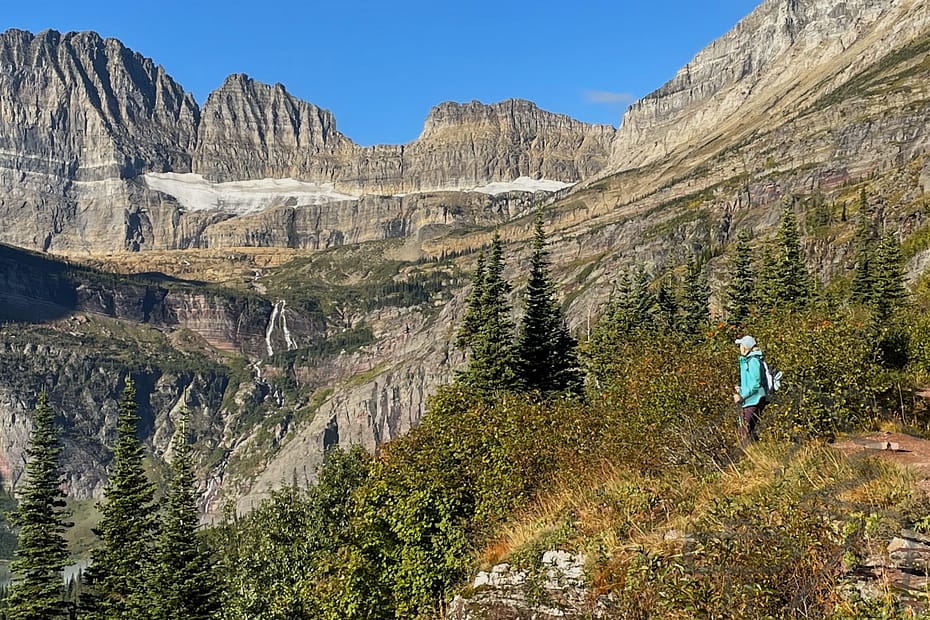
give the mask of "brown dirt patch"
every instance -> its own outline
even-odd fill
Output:
[[[875,432],[866,434],[847,437],[835,442],[832,446],[848,456],[858,455],[862,456],[867,455],[891,461],[910,468],[918,475],[917,487],[930,493],[930,439],[925,439],[901,433],[891,432]]]

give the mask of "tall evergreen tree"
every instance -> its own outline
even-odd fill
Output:
[[[649,276],[642,267],[633,272],[625,269],[620,272],[615,281],[615,287],[606,305],[602,318],[598,323],[600,332],[610,334],[610,338],[641,334],[655,333],[656,298],[649,286]]]
[[[863,206],[860,210],[854,242],[854,249],[856,253],[856,261],[851,293],[852,301],[865,305],[870,305],[875,301],[877,272],[876,265],[877,237],[871,216]]]
[[[96,531],[103,544],[92,553],[92,563],[85,574],[85,589],[81,599],[87,613],[85,617],[94,620],[125,620],[150,617],[151,593],[148,581],[152,567],[153,538],[156,528],[156,509],[153,486],[146,477],[143,465],[143,447],[136,435],[139,418],[137,414],[136,395],[133,381],[128,377],[120,400],[117,424],[117,437],[107,485],[104,490],[104,500],[100,506],[101,518]]]
[[[21,490],[19,504],[11,519],[12,525],[18,527],[18,545],[11,567],[14,578],[8,594],[6,617],[11,620],[48,620],[67,617],[62,572],[70,560],[64,535],[67,525],[59,457],[61,452],[53,413],[44,391],[40,396],[32,417],[33,424],[25,467],[26,481]]]
[[[739,327],[744,325],[754,307],[755,277],[752,264],[752,254],[750,244],[750,233],[744,229],[738,233],[735,245],[729,276],[729,282],[726,289],[726,305],[725,310],[729,323]]]
[[[761,247],[761,262],[755,285],[755,297],[760,308],[766,310],[771,310],[779,306],[779,288],[776,279],[776,274],[778,267],[778,262],[773,247],[769,242]]]
[[[486,273],[485,258],[483,250],[479,255],[476,263],[476,267],[472,282],[472,288],[466,300],[466,307],[456,339],[456,346],[461,349],[469,349],[473,344],[481,323],[482,311],[482,303],[484,295]]]
[[[155,549],[153,603],[150,617],[157,620],[174,620],[180,618],[192,620],[205,620],[213,617],[219,609],[219,590],[218,577],[210,552],[198,531],[199,519],[191,449],[187,436],[188,413],[184,412],[172,444],[172,458],[163,515]]]
[[[688,261],[686,275],[683,288],[681,305],[683,310],[681,321],[681,329],[684,334],[691,336],[699,336],[705,331],[709,318],[709,300],[710,292],[704,267],[697,259],[693,258]]]
[[[502,244],[498,235],[494,233],[482,283],[474,334],[470,339],[471,355],[467,367],[458,377],[461,382],[488,396],[504,390],[515,389],[518,385],[517,365],[514,341],[514,329],[508,297],[511,287],[503,277],[504,264]]]
[[[903,304],[908,292],[904,283],[904,262],[899,242],[893,233],[887,232],[883,237],[877,249],[874,268],[875,276],[873,303],[878,319],[882,321],[886,320]]]
[[[656,287],[654,320],[655,326],[660,332],[667,333],[675,332],[679,326],[679,302],[676,293],[676,281],[670,272],[660,278]]]
[[[800,242],[800,236],[792,198],[788,198],[784,202],[777,240],[776,270],[774,274],[775,296],[775,305],[781,306],[802,307],[806,305],[812,300],[814,293],[814,282],[805,264]]]
[[[528,390],[544,393],[570,392],[580,396],[582,389],[582,379],[578,364],[575,339],[570,334],[560,308],[556,302],[554,288],[550,275],[545,235],[541,215],[536,217],[531,267],[526,294],[526,309],[520,328],[517,346],[517,355],[521,386]]]

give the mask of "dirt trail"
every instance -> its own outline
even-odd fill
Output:
[[[876,432],[848,437],[835,442],[832,446],[847,455],[866,454],[907,466],[914,470],[918,477],[917,486],[924,491],[930,492],[930,440],[893,432]]]

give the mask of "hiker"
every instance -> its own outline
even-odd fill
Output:
[[[739,421],[739,431],[740,445],[745,447],[749,442],[758,440],[755,430],[759,418],[766,404],[763,376],[762,351],[758,348],[756,340],[749,334],[735,341],[740,350],[739,364],[740,376],[740,385],[736,386],[733,398],[735,403],[741,406],[741,415]]]

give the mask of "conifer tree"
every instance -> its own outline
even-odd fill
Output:
[[[778,268],[778,263],[773,248],[769,242],[761,247],[761,263],[755,285],[755,298],[760,309],[771,310],[779,306],[778,300],[779,290],[775,275]]]
[[[147,581],[152,569],[151,558],[156,523],[153,485],[147,480],[143,466],[143,447],[136,436],[138,423],[135,388],[132,379],[127,379],[120,401],[117,425],[117,438],[109,471],[109,479],[104,491],[104,500],[100,506],[101,519],[96,530],[102,545],[93,552],[91,565],[85,574],[85,590],[82,596],[82,604],[87,612],[84,617],[94,620],[118,620],[149,617],[152,595]]]
[[[746,230],[741,230],[737,236],[729,276],[729,282],[726,289],[726,305],[725,309],[729,323],[735,326],[743,326],[753,310],[755,297],[754,293],[756,284],[752,263],[752,256],[750,244],[750,233]]]
[[[678,329],[680,320],[678,315],[680,308],[676,293],[676,284],[672,274],[667,274],[660,278],[655,291],[655,318],[654,320],[656,328],[661,332],[666,333],[673,333]]]
[[[775,297],[774,301],[776,306],[804,307],[812,300],[814,292],[813,280],[806,266],[800,244],[800,235],[793,207],[793,200],[789,198],[784,201],[781,220],[777,237],[777,253],[774,277]]]
[[[471,347],[481,324],[482,308],[482,302],[484,295],[484,288],[486,275],[485,258],[483,250],[479,255],[476,263],[476,267],[472,282],[472,288],[466,300],[466,307],[456,339],[456,346],[461,349],[467,349]]]
[[[616,280],[614,289],[606,305],[604,313],[599,323],[600,332],[609,332],[614,337],[638,334],[649,334],[655,332],[655,315],[656,299],[649,287],[649,276],[642,267],[632,273],[627,270],[621,271]]]
[[[681,321],[681,328],[683,333],[690,336],[699,336],[705,331],[709,317],[709,297],[710,293],[705,270],[696,259],[692,258],[687,263],[686,277],[683,288],[681,305],[683,310]]]
[[[904,262],[899,243],[893,233],[887,232],[883,237],[877,249],[874,269],[875,273],[875,279],[873,299],[873,306],[880,321],[885,321],[903,304],[908,292],[904,283]]]
[[[526,309],[520,328],[517,350],[521,386],[525,389],[542,393],[570,392],[581,395],[582,379],[578,365],[575,340],[570,334],[560,308],[556,302],[553,284],[550,277],[545,235],[541,215],[537,215],[536,221],[530,274],[526,294]]]
[[[44,391],[40,396],[32,417],[33,424],[25,467],[26,481],[21,490],[19,504],[11,519],[12,525],[18,527],[18,545],[11,567],[14,578],[8,593],[6,617],[10,620],[50,620],[67,617],[62,572],[70,560],[64,535],[67,525],[59,457],[61,452],[53,413]]]
[[[876,280],[876,236],[871,217],[863,207],[859,214],[854,243],[856,258],[855,268],[851,292],[852,300],[857,303],[868,305],[873,303],[877,291]]]
[[[219,591],[218,578],[210,552],[198,531],[199,519],[191,449],[187,436],[188,415],[185,410],[172,443],[172,458],[163,515],[155,547],[154,587],[151,617],[157,620],[173,620],[179,618],[202,620],[213,618],[219,608]]]
[[[503,278],[504,263],[502,246],[499,235],[495,233],[487,260],[478,303],[478,310],[474,322],[474,335],[470,337],[471,355],[467,367],[458,377],[463,384],[470,386],[486,396],[490,396],[500,391],[514,389],[518,384],[517,367],[514,342],[514,326],[510,316],[510,308],[508,297],[511,287]]]

